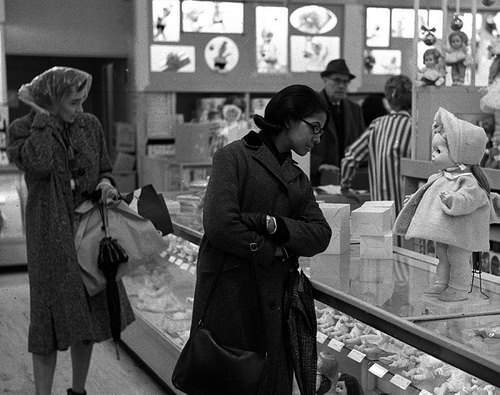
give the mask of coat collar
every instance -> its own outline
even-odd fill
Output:
[[[285,188],[287,184],[300,175],[300,169],[296,166],[296,162],[290,157],[280,166],[278,161],[270,150],[263,142],[259,134],[254,131],[251,131],[242,138],[244,145],[248,148],[254,151],[252,155],[256,161],[269,170],[272,175],[280,181]]]

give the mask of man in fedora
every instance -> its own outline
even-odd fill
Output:
[[[329,121],[325,129],[326,133],[322,137],[320,143],[314,146],[311,152],[311,182],[314,186],[327,184],[338,183],[341,160],[344,156],[345,149],[361,135],[365,127],[361,107],[347,98],[348,85],[356,76],[349,71],[344,59],[336,59],[329,62],[325,70],[320,75],[324,83],[324,87],[320,94],[327,101],[330,111]]]

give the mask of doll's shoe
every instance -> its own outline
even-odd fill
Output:
[[[449,287],[444,291],[438,295],[438,300],[449,302],[460,301],[467,300],[468,298],[468,292],[454,289],[454,288]]]
[[[429,295],[439,295],[443,293],[448,287],[448,285],[446,284],[438,283],[434,283],[433,285],[426,290],[425,289],[424,294]]]

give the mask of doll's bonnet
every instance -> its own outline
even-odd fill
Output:
[[[451,159],[458,164],[474,165],[479,163],[483,156],[485,151],[487,140],[487,136],[483,128],[472,124],[469,122],[459,119],[453,114],[440,106],[434,117],[435,121],[443,126],[442,134],[446,137]]]

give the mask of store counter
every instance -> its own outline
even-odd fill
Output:
[[[447,304],[423,295],[423,291],[430,282],[436,267],[437,259],[395,247],[392,259],[360,259],[358,245],[353,238],[349,252],[337,255],[323,255],[301,260],[302,269],[310,275],[315,294],[318,325],[318,351],[328,351],[336,356],[341,371],[348,372],[359,379],[367,394],[385,393],[404,394],[455,393],[454,386],[466,387],[469,392],[492,385],[500,388],[500,339],[479,337],[476,331],[480,327],[500,324],[500,283],[497,277],[485,274],[480,280],[476,277],[468,301]],[[189,335],[195,280],[198,245],[202,235],[201,221],[195,214],[173,216],[175,234],[167,236],[168,248],[155,260],[144,264],[135,272],[123,279],[138,320],[122,334],[123,341],[171,388],[170,379],[175,362]]]

